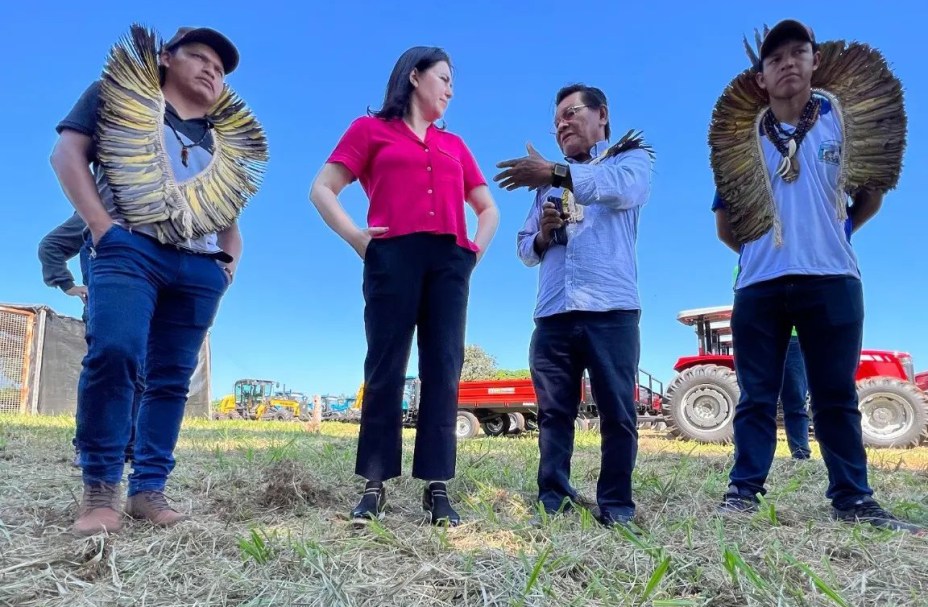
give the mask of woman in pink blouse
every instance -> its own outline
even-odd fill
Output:
[[[360,501],[351,513],[354,520],[382,519],[385,505],[384,481],[401,475],[403,389],[414,331],[418,331],[420,398],[412,476],[425,481],[423,507],[430,513],[432,524],[459,524],[460,518],[449,501],[445,482],[455,476],[457,393],[463,361],[466,310],[471,272],[493,238],[499,222],[498,212],[481,171],[462,139],[432,124],[442,117],[452,96],[452,70],[449,56],[440,48],[414,47],[399,57],[388,82],[382,108],[351,123],[313,183],[310,198],[328,226],[352,246],[363,260],[364,318],[368,345],[364,368],[365,390],[355,472],[368,480]],[[366,229],[355,226],[336,197],[357,178],[369,199]],[[464,202],[471,205],[479,221],[473,241],[468,238]]]

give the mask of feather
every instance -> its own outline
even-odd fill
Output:
[[[748,41],[746,36],[743,36],[743,43],[745,51],[748,56],[752,66],[757,66],[760,62],[758,55],[755,51],[750,45]]]
[[[896,188],[901,170],[907,135],[907,125],[902,86],[878,51],[866,45],[838,40],[822,43],[820,67],[814,74],[812,84],[814,92],[829,99],[842,127],[844,143],[842,147],[838,188],[841,193],[865,187],[886,191]],[[709,130],[710,161],[719,195],[726,201],[734,235],[740,243],[750,242],[776,228],[777,222],[770,181],[761,151],[757,122],[767,108],[767,94],[757,85],[752,70],[744,70],[728,84],[714,107]],[[845,212],[843,195],[836,193],[835,204],[838,219]],[[758,50],[761,38],[757,34]]]
[[[160,87],[155,33],[135,23],[127,34],[111,48],[101,81],[101,109],[97,132],[97,152],[120,212],[132,226],[152,225],[160,241],[176,243],[224,230],[232,225],[260,186],[268,158],[266,135],[261,126],[241,98],[226,86],[209,114],[213,126],[214,149],[212,159],[205,169],[188,181],[176,181],[163,141],[165,103]]]
[[[621,153],[636,149],[641,149],[648,153],[652,160],[656,157],[652,146],[644,141],[643,136],[643,132],[630,129],[619,141],[608,149],[604,155],[604,158],[615,156]]]

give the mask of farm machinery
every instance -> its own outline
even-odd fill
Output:
[[[508,378],[487,380],[463,381],[459,383],[456,434],[459,439],[475,437],[480,429],[488,436],[510,435],[537,429],[537,399],[531,378]],[[662,421],[660,403],[663,385],[646,371],[639,371],[639,382],[635,394],[640,423],[649,424]],[[581,387],[579,408],[576,427],[581,430],[596,429],[598,422],[598,413],[588,375],[584,376]],[[405,380],[403,398],[403,424],[407,427],[416,427],[421,391],[421,382],[416,376],[408,376]],[[363,403],[363,385],[355,404],[359,410]]]
[[[640,428],[666,429],[674,436],[700,442],[727,443],[733,439],[733,419],[740,392],[734,365],[735,351],[730,324],[732,309],[731,305],[683,311],[676,317],[682,325],[694,328],[697,338],[697,353],[679,358],[674,366],[675,376],[666,388],[651,373],[640,369],[634,396]],[[906,447],[918,445],[928,436],[928,371],[915,374],[911,355],[903,352],[876,350],[862,350],[856,376],[864,442],[871,447]],[[460,439],[474,437],[480,430],[491,437],[537,429],[537,399],[531,379],[462,380],[459,385],[456,435]],[[580,429],[597,429],[599,423],[596,397],[587,375],[581,383],[580,404],[576,425]],[[409,427],[415,427],[421,392],[420,379],[410,375],[405,381],[403,401],[403,424]],[[363,384],[353,406],[359,411],[363,403]]]
[[[722,306],[681,312],[677,318],[683,324],[694,328],[698,342],[698,354],[679,358],[674,368],[676,376],[670,383],[662,400],[662,413],[669,430],[675,436],[703,442],[729,442],[733,436],[733,416],[741,394],[733,363],[735,354],[730,325],[732,306]],[[912,357],[904,352],[876,350],[862,350],[856,377],[864,443],[873,447],[908,447],[918,445],[928,434],[928,396],[917,386]]]
[[[235,382],[233,394],[226,395],[222,398],[212,414],[214,419],[284,420],[298,419],[305,416],[308,400],[303,394],[275,391],[281,384],[270,380],[254,379],[241,379]]]

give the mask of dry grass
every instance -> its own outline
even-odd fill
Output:
[[[194,421],[185,425],[168,494],[180,509],[191,512],[193,520],[167,531],[132,522],[118,536],[77,539],[68,534],[80,488],[79,473],[68,465],[73,422],[66,418],[0,417],[0,605],[145,605],[379,605],[651,605],[655,606],[834,605],[863,606],[928,605],[928,540],[830,522],[824,493],[827,477],[821,459],[792,463],[782,442],[770,481],[769,506],[753,518],[721,521],[711,515],[726,483],[731,448],[666,440],[657,433],[643,432],[635,483],[641,538],[599,528],[588,512],[553,519],[545,530],[529,528],[538,450],[533,436],[463,441],[459,447],[458,477],[450,486],[467,524],[452,530],[434,529],[425,522],[419,504],[421,485],[406,476],[388,485],[388,517],[384,524],[355,529],[346,518],[361,488],[353,476],[356,426],[324,423],[320,433],[306,433],[300,423]],[[872,482],[883,504],[914,521],[928,524],[928,450],[871,452]],[[579,434],[572,475],[583,495],[593,496],[599,463],[597,434]]]

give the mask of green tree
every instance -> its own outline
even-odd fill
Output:
[[[464,361],[461,377],[462,381],[472,381],[494,379],[498,373],[497,362],[495,358],[489,354],[481,347],[477,345],[465,345]]]
[[[497,371],[496,378],[501,380],[510,379],[530,379],[531,377],[529,369],[517,369],[515,370],[501,369]]]

